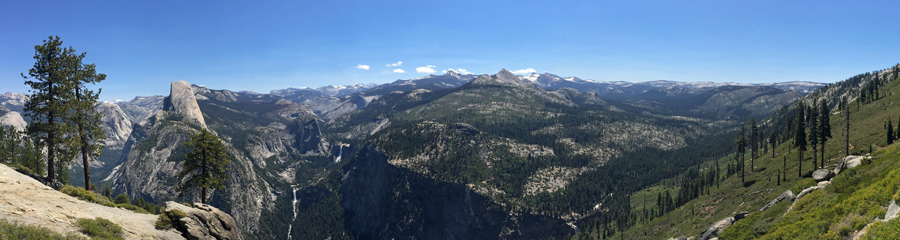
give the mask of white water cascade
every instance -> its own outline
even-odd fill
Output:
[[[296,193],[298,189],[297,188],[293,188],[293,198],[292,203],[293,217],[291,222],[289,225],[288,234],[287,239],[292,239],[291,233],[292,229],[292,224],[295,219],[296,219],[298,211],[298,205],[299,203],[297,199]]]
[[[344,146],[340,145],[339,147],[340,151],[339,149],[339,154],[336,158],[334,162],[337,163],[339,163],[341,161],[342,155],[342,147]]]

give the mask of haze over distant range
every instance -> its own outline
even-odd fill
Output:
[[[18,1],[6,3],[0,11],[0,92],[28,92],[19,75],[33,66],[33,47],[51,35],[59,35],[67,46],[88,54],[85,63],[96,63],[98,71],[110,77],[98,87],[104,88],[101,100],[130,99],[135,96],[166,95],[169,82],[183,80],[217,89],[247,90],[265,93],[275,89],[361,83],[383,83],[437,74],[449,69],[464,73],[493,73],[502,67],[522,74],[546,72],[601,81],[623,81],[638,82],[660,80],[754,83],[800,81],[835,82],[858,73],[875,70],[870,67],[897,64],[900,45],[894,43],[900,33],[888,29],[899,20],[885,9],[898,9],[899,2],[777,1],[727,2],[670,1],[584,2],[459,1],[447,2],[312,2],[256,3],[233,1],[209,2],[39,2]]]

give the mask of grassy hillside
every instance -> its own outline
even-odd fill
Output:
[[[754,160],[755,169],[751,171],[748,153],[745,167],[745,179],[742,184],[740,173],[724,176],[716,187],[709,188],[708,193],[701,190],[701,196],[660,217],[649,220],[637,220],[634,227],[610,238],[651,239],[661,239],[683,236],[696,237],[712,223],[740,212],[750,212],[748,218],[740,220],[726,230],[722,238],[733,239],[836,239],[845,237],[864,226],[876,217],[883,217],[885,210],[891,199],[897,199],[897,188],[900,182],[900,156],[895,145],[887,146],[885,125],[888,120],[896,122],[900,116],[900,95],[893,94],[900,91],[900,80],[886,82],[881,89],[882,97],[873,102],[856,107],[856,102],[851,103],[851,129],[850,134],[851,154],[865,154],[874,151],[871,163],[849,170],[838,175],[829,186],[803,197],[789,214],[781,216],[792,202],[782,202],[761,213],[760,208],[789,188],[796,194],[802,189],[815,184],[810,177],[813,170],[812,153],[809,149],[803,154],[802,167],[799,171],[803,176],[798,177],[798,150],[791,147],[790,139],[776,147],[774,157],[770,150]],[[680,186],[680,178],[676,177],[632,194],[633,215],[643,214],[640,209],[658,210],[656,198],[660,192],[669,191],[675,194]],[[844,113],[832,111],[830,121],[833,137],[826,145],[825,166],[830,169],[846,155],[842,130]],[[822,94],[811,94],[806,100],[848,95],[854,97],[853,89],[838,83],[835,87],[823,89]],[[603,238],[601,227],[587,224],[584,231],[574,238],[581,239]],[[897,228],[896,220],[886,224],[880,224],[873,233],[883,233]],[[725,165],[734,164],[734,155],[719,159],[720,173],[725,173]],[[708,162],[696,168],[702,171],[714,171],[715,165]],[[786,180],[778,182],[779,173],[787,173],[781,176]],[[849,92],[844,93],[834,90],[839,87]]]

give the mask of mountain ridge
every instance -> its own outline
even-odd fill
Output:
[[[568,225],[587,218],[598,218],[604,210],[594,206],[620,205],[619,188],[624,180],[653,181],[651,175],[668,176],[671,172],[654,170],[637,173],[638,166],[623,159],[646,165],[658,156],[686,152],[699,145],[697,138],[711,134],[720,126],[731,127],[738,123],[734,119],[767,112],[754,107],[754,101],[781,94],[786,97],[759,106],[779,106],[801,94],[768,87],[742,86],[713,87],[701,90],[685,87],[668,88],[645,86],[627,99],[618,99],[587,89],[542,87],[504,69],[493,75],[474,75],[451,72],[381,85],[340,96],[309,89],[292,89],[264,94],[244,91],[214,90],[185,82],[174,82],[169,96],[137,97],[130,102],[116,101],[118,108],[105,110],[133,122],[133,128],[121,150],[108,152],[122,156],[108,159],[110,171],[104,184],[113,184],[115,192],[156,202],[172,199],[173,173],[178,171],[185,149],[177,145],[190,133],[206,125],[225,142],[230,156],[235,157],[229,171],[229,185],[236,188],[213,192],[211,202],[235,216],[244,233],[253,236],[283,236],[284,229],[290,229],[292,236],[322,238],[339,236],[349,229],[357,234],[377,236],[372,228],[343,227],[343,209],[361,210],[358,199],[361,184],[342,186],[345,177],[353,175],[354,170],[337,170],[368,161],[355,150],[366,144],[375,144],[395,171],[390,171],[389,179],[426,179],[437,185],[452,184],[450,196],[480,195],[477,205],[500,211],[499,215],[536,216],[502,220],[515,222],[521,220],[531,223],[481,225],[502,226],[504,232],[524,232],[526,225],[558,230],[549,235],[559,237],[575,230]],[[731,111],[725,117],[707,114],[675,115],[665,102],[691,98],[684,109],[697,109],[704,103],[725,105],[725,110],[713,108],[710,112]],[[399,195],[405,198],[383,201],[375,212],[393,212],[396,202],[438,196],[416,193]],[[397,234],[418,236],[415,229],[429,226],[424,222],[416,221]],[[668,159],[674,171],[685,168],[689,158]],[[387,222],[409,217],[402,212],[381,215]],[[556,79],[555,83],[575,83],[588,81],[574,77]],[[392,189],[388,191],[425,191],[426,185],[416,185],[415,189]],[[331,216],[313,224],[311,214]],[[560,202],[572,202],[569,212],[559,209]],[[447,215],[446,221],[468,221],[454,215]],[[609,172],[613,169],[627,169],[630,175]],[[321,205],[344,206],[322,211]],[[410,145],[423,152],[408,152]],[[590,197],[575,197],[579,191]],[[298,212],[292,219],[284,214]],[[320,209],[313,212],[300,211],[311,208]],[[345,160],[337,161],[337,155],[344,155]],[[302,225],[308,228],[290,228]]]

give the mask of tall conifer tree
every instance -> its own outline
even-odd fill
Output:
[[[71,48],[63,48],[60,38],[51,36],[48,40],[44,40],[42,45],[36,45],[34,58],[36,62],[29,71],[27,77],[24,73],[20,75],[26,79],[25,84],[31,87],[29,100],[24,104],[25,117],[31,117],[32,121],[27,127],[27,132],[32,136],[40,140],[41,145],[47,148],[47,180],[60,180],[56,175],[57,167],[64,165],[56,161],[69,162],[73,157],[70,151],[66,151],[71,144],[71,137],[75,130],[63,120],[71,110],[69,104],[75,98],[74,89],[76,85],[73,80],[79,75],[77,66],[81,65],[79,56],[75,54],[75,50]],[[64,168],[59,171],[66,171]]]
[[[211,188],[219,190],[224,190],[226,177],[225,173],[227,165],[230,161],[223,144],[219,139],[205,128],[191,136],[189,141],[185,142],[185,145],[193,149],[186,157],[183,168],[177,175],[178,179],[185,179],[177,188],[181,196],[189,188],[199,187],[201,191],[201,202],[206,204],[207,194],[207,189]]]
[[[886,144],[888,145],[893,143],[894,139],[893,132],[893,128],[892,121],[889,119],[886,125],[885,129],[887,129],[886,134]]]
[[[814,170],[818,167],[817,148],[819,136],[818,131],[819,131],[818,122],[818,114],[817,116],[818,108],[815,102],[814,105],[809,108],[808,116],[809,126],[809,134],[807,135],[809,144],[812,148],[813,156],[813,162]]]
[[[825,151],[826,142],[832,137],[830,123],[830,108],[829,108],[826,100],[822,99],[819,104],[820,108],[819,114],[819,142],[821,145],[820,152],[821,150],[821,166],[824,167]]]
[[[101,127],[100,119],[103,113],[98,112],[95,107],[101,90],[95,92],[87,88],[86,84],[95,84],[105,80],[106,74],[97,74],[95,64],[80,64],[81,60],[85,57],[86,53],[81,53],[78,57],[78,64],[72,68],[77,69],[78,74],[72,79],[74,82],[75,98],[71,101],[69,105],[72,110],[66,118],[67,122],[76,130],[76,136],[74,146],[72,150],[76,151],[80,150],[84,169],[85,189],[91,190],[91,186],[89,166],[90,159],[96,159],[102,152],[102,143],[106,138],[105,132]]]
[[[751,171],[755,170],[754,160],[757,156],[757,152],[759,148],[759,143],[758,145],[759,139],[758,129],[755,118],[751,118],[749,122],[749,129],[750,133],[749,134],[749,146],[751,150]]]
[[[844,116],[844,127],[845,147],[845,151],[846,157],[850,155],[849,149],[850,145],[849,143],[850,127],[850,109],[849,104],[845,104],[845,107],[844,112],[847,112]],[[843,101],[847,102],[846,96]]]
[[[805,107],[801,102],[797,109],[797,125],[795,131],[794,142],[794,146],[798,148],[798,177],[802,177],[802,163],[803,153],[806,149],[807,144],[806,139],[805,124],[804,118],[805,116],[804,111]]]

